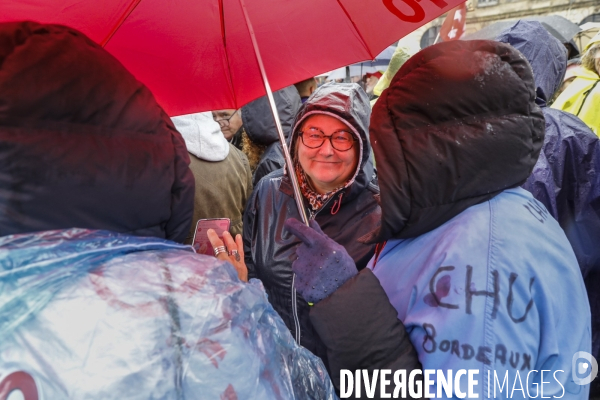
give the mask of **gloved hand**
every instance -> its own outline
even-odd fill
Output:
[[[316,303],[330,295],[348,280],[358,274],[354,261],[348,254],[344,247],[335,242],[323,233],[316,221],[310,220],[310,227],[293,218],[286,220],[284,226],[303,242],[296,250],[298,258],[292,265],[293,272],[296,274],[295,287],[305,300],[311,303]]]

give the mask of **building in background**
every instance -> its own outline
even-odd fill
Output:
[[[497,21],[520,19],[534,16],[551,15],[559,15],[579,25],[589,22],[600,22],[600,1],[596,0],[467,0],[466,35],[479,30],[485,26]],[[443,15],[410,34],[408,39],[416,42],[423,48],[433,44],[438,36],[445,15]]]

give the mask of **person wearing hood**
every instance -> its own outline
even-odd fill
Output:
[[[358,243],[358,239],[377,227],[380,217],[380,209],[375,198],[378,191],[370,155],[368,127],[371,110],[366,94],[358,84],[326,84],[317,89],[302,107],[294,123],[289,146],[295,168],[294,173],[299,182],[305,208],[310,219],[318,221],[326,232],[345,247],[359,269],[364,268],[374,252],[374,245]],[[299,343],[326,361],[326,351],[314,333],[308,317],[309,304],[294,289],[291,265],[296,256],[295,249],[301,242],[283,229],[284,221],[290,217],[299,218],[299,213],[294,198],[288,170],[280,169],[268,175],[258,182],[245,211],[243,236],[245,260],[249,278],[257,278],[262,281],[271,303]]]
[[[218,124],[214,122],[210,112],[206,112],[176,117],[172,118],[176,128],[183,136],[191,159],[190,168],[195,178],[195,187],[194,208],[192,221],[185,243],[191,245],[198,219],[217,218],[230,218],[230,224],[229,231],[233,237],[242,233],[242,216],[248,199],[252,191],[252,177],[248,161],[244,153],[228,142],[222,134]]]
[[[541,202],[562,227],[575,252],[586,286],[592,314],[592,355],[600,359],[600,249],[597,244],[600,232],[600,139],[579,118],[568,112],[547,107],[547,102],[552,98],[555,91],[561,86],[567,63],[565,47],[536,21],[520,21],[497,37],[498,41],[510,44],[522,53],[528,60],[533,70],[536,87],[536,101],[544,113],[546,129],[544,142],[541,153],[532,173],[522,187],[531,192],[537,200]],[[600,394],[600,385],[596,379],[590,392]]]
[[[414,47],[410,41],[400,41],[390,60],[390,62],[387,68],[373,89],[373,98],[371,101],[371,106],[374,105],[381,94],[389,85],[394,76],[403,64],[413,55],[418,51]]]
[[[506,43],[479,40],[445,42],[425,48],[405,63],[374,106],[370,129],[378,170],[382,215],[381,227],[363,239],[380,244],[368,267],[359,273],[344,249],[323,233],[315,222],[309,228],[294,218],[285,222],[289,232],[302,239],[293,267],[297,290],[311,303],[310,320],[327,348],[333,383],[341,388],[342,369],[357,370],[391,369],[391,376],[415,367],[408,341],[413,344],[423,369],[454,373],[450,387],[440,378],[425,375],[421,396],[463,399],[468,391],[478,398],[509,398],[554,397],[566,399],[586,399],[590,386],[579,380],[572,356],[591,351],[590,310],[577,260],[561,227],[529,192],[519,187],[529,178],[544,142],[544,113],[536,102],[536,87],[530,65],[521,53]],[[473,370],[473,380],[461,377],[459,371]]]
[[[257,185],[261,178],[274,171],[284,167],[284,160],[278,133],[267,96],[264,96],[242,107],[240,112],[244,130],[248,143],[244,143],[244,149],[254,149],[247,152],[253,172],[253,185]],[[290,86],[272,93],[275,102],[283,131],[286,139],[289,135],[296,115],[302,104],[298,92],[294,86]]]
[[[71,228],[101,229],[141,236],[151,236],[183,242],[188,232],[193,210],[194,182],[184,141],[150,91],[105,50],[81,33],[68,27],[27,22],[14,22],[0,24],[0,143],[0,236],[20,233]]]
[[[600,112],[598,111],[600,107],[600,72],[600,32],[598,32],[587,45],[584,53],[582,57],[582,68],[575,72],[576,77],[573,81],[558,97],[551,106],[553,108],[569,112],[579,117],[582,121],[586,123],[596,135],[600,135]]]

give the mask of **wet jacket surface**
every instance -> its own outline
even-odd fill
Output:
[[[597,359],[600,355],[600,249],[597,242],[600,235],[600,141],[584,122],[569,112],[547,107],[546,103],[561,84],[566,68],[566,52],[563,45],[538,24],[521,21],[501,35],[498,40],[512,45],[524,54],[532,66],[537,88],[537,102],[541,105],[546,121],[545,139],[542,151],[532,173],[523,186],[539,200],[559,223],[573,248],[586,284],[592,314],[593,354]],[[600,384],[596,380],[593,392],[600,391]]]
[[[194,182],[184,141],[148,89],[139,82],[115,59],[99,46],[77,31],[65,27],[32,23],[8,23],[0,25],[0,181],[0,235],[76,227],[108,230],[143,236],[153,236],[182,242],[187,235],[192,215]]]
[[[284,220],[291,218],[301,219],[293,196],[291,182],[281,169],[268,175],[257,184],[244,214],[244,252],[250,278],[258,278],[263,282],[271,303],[299,342],[314,353],[325,359],[324,348],[314,333],[308,317],[309,306],[293,289],[291,263],[296,258],[295,249],[302,242],[283,228]],[[374,229],[379,224],[380,210],[374,197],[379,192],[374,180],[374,172],[369,156],[368,127],[370,108],[366,95],[358,85],[324,85],[304,104],[296,121],[296,126],[312,112],[326,110],[350,123],[361,138],[362,144],[361,160],[358,166],[359,170],[353,185],[337,193],[317,214],[309,212],[308,201],[304,205],[308,214],[318,222],[324,232],[346,248],[360,269],[364,267],[374,252],[374,246],[357,242],[357,239]],[[331,93],[337,91],[337,96]]]
[[[267,146],[253,174],[253,185],[256,185],[260,179],[270,173],[283,167],[285,163],[277,129],[267,97],[264,96],[242,107],[241,111],[241,115],[245,131],[251,141],[257,144]],[[285,137],[287,139],[292,128],[296,116],[302,104],[297,90],[293,85],[272,93]]]
[[[590,311],[582,278],[573,252],[560,226],[530,193],[521,188],[507,189],[489,201],[471,207],[436,229],[415,238],[388,241],[377,262],[372,268],[409,333],[424,369],[478,370],[478,383],[474,392],[487,399],[488,387],[494,392],[494,373],[501,381],[507,374],[511,391],[514,383],[519,387],[519,372],[525,394],[497,390],[496,399],[540,397],[539,389],[543,379],[544,396],[568,399],[586,399],[590,387],[577,385],[572,378],[576,373],[572,363],[573,355],[580,351],[591,352]],[[466,380],[460,389],[466,393]],[[541,370],[551,370],[542,377]]]
[[[576,260],[564,233],[541,204],[519,186],[528,178],[537,160],[544,138],[544,119],[542,111],[535,103],[535,87],[532,71],[524,57],[509,45],[490,41],[445,42],[426,48],[409,60],[400,70],[374,107],[370,130],[378,169],[378,177],[381,190],[382,228],[371,236],[375,239],[387,241],[377,260],[369,263],[385,292],[362,297],[363,304],[373,310],[384,310],[390,301],[405,326],[424,369],[479,369],[477,393],[487,396],[487,371],[509,369],[512,362],[511,388],[518,368],[540,369],[556,359],[565,372],[575,349],[590,350],[589,310]],[[320,332],[335,328],[324,317],[335,315],[346,322],[348,334],[336,330],[338,347],[328,346],[334,352],[329,359],[364,368],[395,364],[403,358],[392,350],[403,347],[403,337],[383,339],[386,343],[376,348],[368,342],[356,343],[349,336],[358,330],[353,313],[340,305],[331,307],[337,296],[360,296],[361,288],[347,283],[327,299],[311,309],[311,319]],[[571,398],[583,398],[590,387],[570,385]],[[367,326],[359,325],[366,337],[378,334]],[[389,329],[397,327],[398,321],[388,317]],[[561,394],[557,381],[550,388]],[[387,330],[378,324],[377,331]]]

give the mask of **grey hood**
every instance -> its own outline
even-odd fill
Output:
[[[267,145],[277,142],[279,138],[269,102],[267,96],[262,97],[253,101],[242,107],[241,111],[241,115],[245,131],[249,138],[256,144]],[[291,130],[294,119],[302,103],[300,97],[296,89],[293,85],[282,89],[273,93],[273,95],[285,137],[287,138]]]
[[[181,134],[185,141],[188,152],[202,160],[215,162],[224,160],[227,156],[229,152],[229,144],[222,133],[218,123],[213,120],[211,112],[205,112],[173,117],[171,118],[176,128]]]

